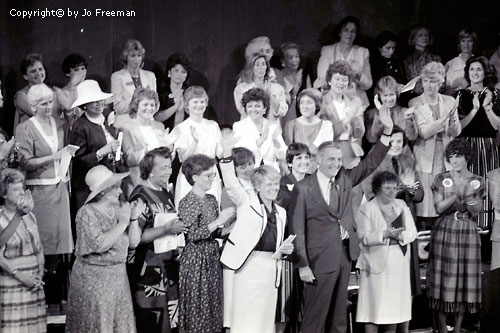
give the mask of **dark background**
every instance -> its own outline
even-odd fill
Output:
[[[14,112],[13,95],[26,84],[19,71],[20,60],[30,52],[42,53],[47,71],[46,84],[62,86],[67,82],[60,67],[65,56],[74,51],[89,58],[88,78],[99,80],[104,91],[110,91],[110,75],[120,68],[119,53],[126,39],[133,38],[141,41],[146,51],[144,68],[155,72],[159,81],[169,55],[175,52],[185,53],[193,62],[192,83],[204,85],[210,97],[210,104],[216,111],[221,123],[231,123],[239,118],[232,97],[236,77],[244,64],[243,50],[250,38],[262,35],[269,37],[276,52],[283,41],[294,41],[302,46],[302,55],[316,62],[322,45],[331,43],[331,27],[346,15],[356,15],[362,23],[359,44],[371,47],[377,34],[384,30],[391,30],[400,36],[399,53],[403,56],[407,53],[406,44],[408,32],[412,25],[421,22],[429,25],[435,36],[435,51],[446,61],[457,55],[456,33],[465,25],[473,26],[478,31],[482,52],[496,45],[495,33],[500,16],[497,7],[498,1],[416,0],[245,0],[115,0],[105,1],[91,0],[69,1],[56,0],[26,1],[0,1],[0,75],[5,104],[0,116],[2,127],[11,130],[11,120]],[[84,8],[91,11],[94,16],[83,18],[26,18],[12,17],[9,13],[12,8],[20,10],[51,9],[78,10],[81,16]],[[95,17],[95,8],[107,10],[135,10],[136,17]]]

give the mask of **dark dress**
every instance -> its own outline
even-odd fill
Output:
[[[497,132],[493,127],[487,117],[482,104],[486,95],[486,88],[479,92],[474,92],[468,88],[457,91],[457,93],[460,97],[458,108],[458,114],[460,121],[472,111],[474,95],[479,93],[480,108],[467,126],[463,128],[459,136],[464,138],[468,141],[472,148],[473,154],[470,164],[470,172],[486,178],[486,173],[498,167],[500,163],[500,151],[496,142]],[[477,221],[478,225],[483,228],[488,228],[494,219],[494,211],[488,195],[488,191],[486,191],[486,199],[483,204],[483,210],[478,214]],[[500,117],[500,95],[499,90],[489,90],[492,92],[493,112]]]
[[[398,83],[403,84],[407,83],[406,75],[402,61],[395,57],[389,58],[382,57],[379,52],[376,52],[371,60],[372,78],[375,86],[378,81],[383,77],[388,76],[392,76]]]
[[[140,329],[149,332],[169,332],[178,325],[179,262],[175,259],[178,254],[178,250],[173,250],[161,253],[155,253],[153,242],[139,244],[133,255],[129,255],[129,277],[135,304],[135,310],[137,325]],[[176,213],[173,194],[165,190],[157,191],[143,185],[138,185],[131,194],[129,200],[133,201],[140,198],[147,204],[147,214],[139,219],[139,225],[143,231],[154,226],[154,218],[157,213]],[[151,294],[151,290],[156,291]]]
[[[186,245],[181,258],[180,267],[180,279],[179,332],[218,332],[222,330],[223,316],[222,271],[218,243],[215,239],[215,232],[210,232],[207,226],[218,217],[218,203],[214,196],[207,194],[203,199],[191,191],[179,203],[179,216],[189,229],[186,235]]]
[[[441,193],[444,199],[448,198],[454,193],[458,194],[458,200],[442,213],[434,223],[432,228],[429,251],[429,261],[427,271],[427,291],[431,308],[442,312],[451,313],[465,312],[474,313],[480,311],[481,299],[481,265],[480,238],[475,224],[466,210],[466,204],[463,200],[463,194],[459,192],[449,171],[436,175],[432,188],[433,192]],[[485,180],[481,177],[473,175],[467,180],[472,184],[474,181],[478,200],[483,200],[485,193]]]

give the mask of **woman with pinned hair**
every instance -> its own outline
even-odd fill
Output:
[[[360,32],[360,21],[355,17],[351,16],[347,16],[340,21],[337,25],[335,34],[338,40],[335,44],[324,46],[321,51],[321,55],[318,64],[317,71],[318,77],[314,83],[314,87],[320,88],[330,83],[327,75],[330,65],[337,61],[345,61],[350,65],[352,73],[348,88],[345,93],[351,97],[357,96],[361,101],[364,110],[368,107],[369,103],[366,92],[372,85],[372,76],[370,66],[368,49],[355,44],[356,38]]]
[[[184,103],[189,113],[189,117],[175,128],[168,136],[166,145],[173,151],[175,151],[182,164],[189,156],[196,154],[203,154],[212,158],[221,157],[222,152],[221,139],[221,132],[217,123],[214,121],[206,119],[203,116],[208,105],[208,96],[204,88],[200,86],[191,86],[184,92]],[[181,171],[177,176],[175,194],[176,208],[181,199],[191,190],[191,186]],[[218,201],[220,200],[221,184],[219,174],[212,183],[212,187],[208,193],[213,194]]]
[[[449,61],[445,64],[446,74],[446,89],[448,93],[452,94],[459,90],[467,88],[469,86],[469,82],[465,78],[465,74],[464,70],[467,60],[473,56],[474,51],[476,51],[478,47],[478,39],[475,31],[470,28],[464,28],[458,33],[457,40],[459,55]]]
[[[68,124],[66,120],[53,117],[53,91],[43,83],[32,86],[28,92],[28,99],[34,111],[34,116],[28,120],[18,125],[16,131],[18,135],[20,162],[21,168],[26,171],[26,184],[32,193],[34,202],[33,213],[36,217],[45,256],[45,265],[47,272],[45,278],[48,304],[59,306],[62,300],[67,268],[63,266],[70,262],[62,255],[73,253],[73,243],[70,219],[70,208],[68,188],[68,175],[59,175],[59,168],[61,160],[65,153],[70,156],[74,153],[65,147],[68,141]]]
[[[285,90],[281,85],[270,80],[269,73],[271,68],[269,64],[269,61],[264,53],[254,53],[251,57],[246,59],[246,63],[241,75],[241,81],[237,83],[233,94],[236,107],[241,116],[241,120],[247,116],[242,103],[242,98],[244,93],[253,88],[259,88],[267,92],[270,98],[269,119],[274,121],[285,116],[288,111],[288,105],[286,101]]]
[[[260,88],[252,88],[243,94],[241,101],[246,117],[243,119],[233,124],[233,128],[234,136],[238,139],[234,146],[247,148],[252,151],[255,157],[255,164],[259,165],[263,164],[272,166],[279,170],[279,160],[285,159],[286,145],[282,137],[282,133],[279,122],[268,119],[271,105],[270,98],[267,92]]]
[[[167,133],[162,123],[155,120],[154,115],[159,107],[158,95],[155,91],[148,88],[137,88],[134,92],[132,100],[129,106],[129,115],[132,120],[125,128],[123,139],[123,149],[125,161],[131,173],[132,187],[128,193],[139,183],[140,179],[139,165],[141,160],[148,151],[163,146],[167,143],[166,138]]]
[[[424,200],[417,205],[417,215],[420,219],[420,223],[429,225],[438,215],[434,207],[433,194],[430,187],[436,175],[450,168],[445,162],[444,148],[452,139],[460,134],[462,128],[459,119],[456,102],[452,97],[440,94],[438,90],[445,83],[445,68],[440,62],[431,62],[424,66],[420,75],[424,91],[423,94],[411,100],[409,105],[414,108],[414,116],[418,129],[418,137],[415,141],[413,150],[416,161],[415,169],[419,174],[420,181],[424,192]]]
[[[255,169],[252,174],[251,181],[258,194],[237,208],[237,219],[227,241],[221,256],[221,262],[230,269],[234,270],[231,325],[231,332],[275,332],[275,322],[278,291],[281,281],[281,260],[293,251],[293,244],[279,248],[284,241],[286,222],[286,211],[275,203],[279,189],[280,175],[274,167],[264,165]]]
[[[302,116],[298,118],[287,122],[284,131],[284,139],[286,144],[299,143],[306,144],[313,157],[321,143],[333,140],[334,135],[332,123],[328,120],[320,119],[317,115],[321,108],[322,104],[322,99],[321,94],[316,88],[308,88],[301,91],[297,97],[298,107]],[[309,173],[313,173],[316,166],[315,162],[311,161]]]
[[[136,201],[131,204],[127,203],[120,203],[121,182],[129,173],[114,173],[102,165],[97,165],[88,172],[85,178],[86,184],[92,190],[78,213],[76,220],[77,239],[75,251],[76,258],[72,270],[69,293],[66,326],[66,332],[136,332],[136,327],[129,283],[126,270],[126,261],[129,248],[133,249],[137,246],[141,238],[141,232],[138,223],[138,218],[145,210],[144,202]]]
[[[30,53],[20,62],[20,71],[23,77],[27,82],[28,84],[16,93],[14,97],[14,104],[16,108],[14,122],[14,130],[16,129],[18,124],[30,118],[34,115],[31,105],[28,100],[27,95],[30,88],[32,85],[43,83],[46,77],[46,70],[43,61],[42,55],[35,53]],[[53,97],[54,108],[57,109],[57,97],[55,92],[53,92],[54,96]]]
[[[427,270],[427,293],[429,300],[429,305],[437,314],[440,332],[447,332],[447,314],[454,314],[454,332],[461,332],[462,319],[465,313],[479,313],[481,305],[481,243],[476,224],[473,219],[481,209],[485,195],[486,187],[484,178],[469,172],[468,167],[472,153],[470,145],[461,137],[450,142],[446,147],[444,155],[451,166],[450,170],[437,175],[432,184],[432,189],[435,208],[439,216],[432,227],[429,250],[429,258]]]
[[[221,332],[223,320],[222,269],[219,259],[219,246],[215,238],[219,238],[225,234],[224,230],[227,222],[235,216],[236,209],[232,208],[226,208],[219,213],[219,204],[214,196],[206,193],[210,189],[216,174],[215,159],[201,154],[195,154],[186,159],[182,166],[182,171],[192,188],[190,192],[182,199],[179,205],[179,217],[187,226],[186,243],[180,262],[179,287],[180,287],[179,326],[180,332]]]
[[[396,52],[398,39],[396,35],[389,31],[383,31],[376,37],[375,42],[377,50],[371,58],[371,66],[373,82],[378,82],[382,77],[391,76],[400,84],[405,84],[407,81],[403,63],[397,56]]]
[[[120,55],[121,62],[124,68],[112,74],[111,79],[111,91],[113,95],[113,104],[115,115],[114,125],[117,129],[130,120],[128,116],[128,105],[130,104],[135,89],[141,87],[146,87],[156,91],[157,87],[156,78],[153,72],[142,69],[144,62],[145,50],[139,40],[130,39],[125,42]]]
[[[44,257],[35,215],[31,211],[33,207],[33,200],[31,194],[24,186],[25,176],[18,170],[7,168],[0,171],[0,270],[0,330],[4,333],[31,332],[38,332],[42,333],[47,331],[47,324],[45,298],[42,278],[44,274]]]
[[[350,95],[347,93],[349,85],[352,80],[353,72],[348,62],[340,60],[330,65],[326,74],[326,79],[330,88],[323,97],[322,107],[318,116],[322,119],[328,120],[332,123],[334,136],[334,140],[339,141],[343,154],[343,166],[347,169],[351,169],[357,165],[364,153],[361,147],[361,139],[365,132],[363,117],[365,107],[357,96]]]
[[[58,99],[60,111],[63,117],[67,119],[71,127],[76,120],[82,115],[83,111],[78,107],[71,107],[77,97],[76,89],[78,85],[86,79],[88,64],[87,60],[81,55],[77,53],[72,53],[65,57],[61,66],[64,74],[68,79],[68,82],[63,88],[54,87]]]
[[[155,120],[163,123],[170,131],[188,117],[188,115],[185,110],[183,94],[188,87],[189,86],[187,82],[191,71],[192,65],[189,59],[184,54],[176,53],[170,56],[167,60],[166,69],[167,77],[164,81],[164,85],[159,89],[160,110],[155,115]]]
[[[276,69],[275,71],[277,78],[277,82],[281,84],[285,90],[287,103],[290,105],[287,113],[283,119],[283,123],[297,118],[297,112],[298,110],[296,102],[298,94],[304,89],[312,87],[310,74],[301,62],[300,51],[300,46],[295,43],[285,43],[281,45],[280,56],[283,66],[280,70]]]
[[[404,201],[396,198],[399,188],[399,180],[397,175],[389,171],[382,171],[374,175],[372,181],[372,187],[375,198],[361,205],[356,217],[357,230],[360,241],[360,255],[357,262],[356,267],[360,269],[359,292],[356,321],[365,323],[365,332],[379,332],[379,328],[383,328],[383,332],[396,332],[397,324],[411,321],[412,306],[410,275],[410,251],[408,251],[408,245],[415,240],[417,232],[412,214]]]
[[[487,58],[480,56],[473,56],[467,60],[465,67],[465,79],[468,85],[467,89],[462,89],[457,91],[458,107],[458,114],[462,128],[460,136],[465,138],[472,148],[472,156],[470,164],[470,171],[480,176],[486,176],[488,172],[498,167],[500,163],[500,151],[496,140],[500,126],[500,92],[493,87],[494,81],[494,70],[489,64]],[[488,228],[493,220],[493,208],[490,202],[489,194],[487,194],[482,211],[477,215],[478,219],[478,225],[483,228]]]
[[[375,94],[374,101],[375,107],[365,112],[364,116],[366,129],[366,139],[372,144],[378,141],[383,131],[383,126],[380,115],[392,117],[393,124],[404,130],[406,138],[411,141],[415,140],[418,135],[418,129],[413,116],[414,110],[402,107],[398,105],[398,101],[400,86],[394,78],[390,76],[385,76],[378,81],[374,90]]]

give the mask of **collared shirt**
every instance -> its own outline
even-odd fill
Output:
[[[328,205],[330,206],[330,194],[331,184],[336,182],[334,177],[330,178],[325,175],[318,169],[317,174],[318,181],[322,195]],[[339,224],[340,228],[341,239],[345,239],[349,238],[349,235],[346,229]],[[338,211],[339,208],[338,205],[335,207],[331,207],[335,210],[333,211]],[[340,193],[337,194],[340,196]]]
[[[105,118],[102,114],[97,117],[92,117],[87,114],[87,118],[90,122],[100,126],[103,130],[106,138],[107,143],[114,141],[114,139],[107,129],[104,124]]]

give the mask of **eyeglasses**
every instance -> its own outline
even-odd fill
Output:
[[[205,174],[201,174],[198,176],[205,177],[209,180],[210,180],[210,181],[215,179],[217,174],[214,172],[215,173]]]

